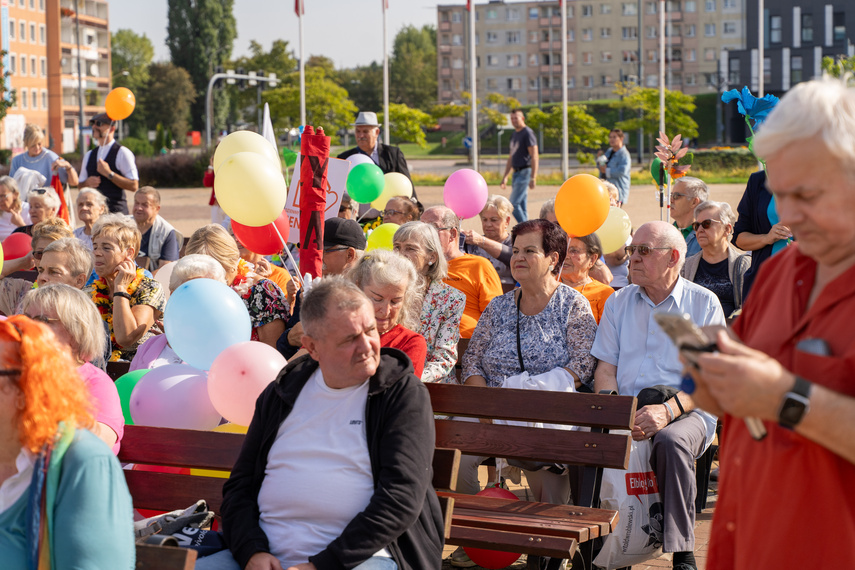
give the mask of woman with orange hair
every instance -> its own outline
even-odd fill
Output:
[[[102,569],[131,569],[135,557],[131,499],[119,464],[109,447],[88,430],[94,425],[87,392],[67,348],[63,347],[48,328],[22,315],[0,321],[0,559],[4,568],[25,569],[83,568]]]

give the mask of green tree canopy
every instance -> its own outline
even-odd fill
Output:
[[[128,87],[137,97],[141,97],[149,79],[149,70],[154,54],[154,49],[151,41],[144,35],[139,35],[129,29],[122,29],[112,34],[111,45],[111,59],[113,82],[114,87]],[[146,122],[145,111],[141,104],[125,122],[129,132],[136,137],[145,138],[145,132]]]
[[[149,78],[141,98],[148,122],[146,127],[152,131],[162,124],[164,128],[172,132],[180,145],[183,145],[184,135],[189,129],[189,118],[191,105],[198,95],[187,71],[170,63],[153,63],[149,68]]]
[[[359,110],[380,112],[383,104],[383,70],[382,65],[373,61],[369,66],[362,66],[337,72],[336,79],[337,83],[348,91],[353,102]]]
[[[624,83],[617,83],[614,91],[615,95],[622,96],[622,100],[614,101],[611,106],[618,109],[622,108],[629,112],[625,113],[629,118],[616,124],[617,128],[627,131],[636,131],[641,128],[646,135],[656,138],[659,132],[659,88],[642,88],[632,84]],[[665,89],[665,129],[667,134],[672,137],[679,133],[685,138],[693,138],[698,136],[698,125],[691,115],[695,109],[694,96]],[[643,117],[636,116],[640,108]]]
[[[252,71],[262,71],[268,74],[275,73],[280,82],[296,71],[298,63],[289,50],[289,43],[284,40],[275,40],[269,51],[265,51],[262,45],[255,41],[251,41],[249,47],[250,55],[241,57],[231,62],[227,68],[232,69],[243,69],[247,72]],[[242,90],[237,86],[228,86],[230,104],[233,118],[253,123],[257,122],[257,94],[256,87],[249,87]],[[262,89],[270,89],[265,84]]]
[[[390,100],[428,112],[437,97],[437,70],[436,29],[429,24],[419,28],[410,25],[401,29],[394,39],[392,56],[390,60]]]
[[[166,43],[170,51],[172,63],[187,70],[196,89],[197,97],[191,108],[191,123],[194,129],[203,130],[205,123],[205,97],[208,83],[217,66],[225,64],[230,58],[233,42],[236,36],[236,23],[233,14],[233,0],[168,0],[168,19]],[[226,90],[215,91],[214,112],[214,125],[218,128],[224,127],[228,111],[228,98]]]
[[[830,57],[824,56],[821,63],[822,70],[833,77],[844,79],[851,86],[855,86],[855,56],[846,57],[842,56],[838,56],[836,60]]]
[[[587,151],[600,148],[608,142],[608,130],[600,125],[595,118],[588,113],[586,105],[567,105],[568,125],[568,146],[577,149],[577,157],[582,163],[589,162],[592,157]],[[546,112],[537,108],[527,111],[526,122],[529,127],[536,130],[542,127],[546,136],[561,141],[563,128],[562,105],[555,105]]]
[[[416,143],[424,149],[427,145],[424,128],[429,127],[435,124],[435,120],[431,115],[420,110],[409,107],[403,104],[394,103],[390,103],[389,109],[390,125],[390,136],[400,140]]]

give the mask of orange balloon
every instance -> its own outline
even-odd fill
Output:
[[[609,213],[610,204],[608,192],[597,177],[587,174],[578,174],[565,181],[560,188],[555,199],[555,214],[559,224],[570,236],[575,237],[585,236],[595,232],[605,221]]]
[[[131,115],[135,107],[135,96],[130,90],[124,87],[117,87],[110,92],[106,99],[106,111],[109,117],[114,121],[123,120]]]

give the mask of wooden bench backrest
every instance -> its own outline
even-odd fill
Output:
[[[141,426],[126,426],[119,456],[120,462],[182,468],[230,471],[237,459],[245,436],[241,434],[210,432]],[[223,478],[184,474],[126,470],[125,474],[135,507],[140,508],[169,511],[187,507],[199,499],[205,499],[210,509],[219,514],[221,509]],[[460,454],[457,449],[436,449],[433,462],[434,474],[433,485],[436,489],[455,491]]]
[[[631,442],[629,435],[601,433],[602,430],[615,429],[631,430],[637,401],[634,397],[526,390],[500,389],[443,384],[427,384],[435,414],[458,417],[483,418],[517,421],[529,421],[590,427],[595,431],[577,431],[550,429],[547,436],[541,428],[501,425],[443,419],[436,420],[437,447],[457,448],[466,454],[623,469],[627,469]]]

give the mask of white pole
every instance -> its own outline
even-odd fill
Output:
[[[300,124],[304,126],[306,125],[306,108],[305,85],[305,63],[303,33],[303,11],[304,9],[303,0],[300,0],[299,23],[299,42],[300,64]]]
[[[659,79],[660,101],[660,115],[659,128],[661,132],[665,132],[665,36],[665,0],[660,0],[659,23],[660,30],[659,39]]]
[[[479,149],[478,132],[477,109],[476,78],[475,28],[475,11],[474,0],[470,0],[469,20],[470,60],[470,91],[471,95],[470,128],[472,143],[471,153],[473,169],[479,171],[478,147]]]
[[[567,0],[561,1],[561,30],[562,38],[561,42],[562,74],[562,107],[563,111],[562,134],[562,175],[565,180],[569,177],[569,150],[568,146],[569,142],[568,112],[567,59]]]
[[[764,81],[765,77],[764,52],[764,26],[764,0],[758,0],[758,11],[759,15],[758,20],[758,50],[759,60],[758,97],[763,97],[765,88]]]
[[[666,53],[667,77],[666,86],[668,90],[672,90],[672,73],[671,62],[672,54],[671,19],[670,6],[667,0],[665,0],[665,6],[666,26],[665,30],[667,34],[667,49]]]
[[[381,0],[383,4],[383,94],[384,116],[384,144],[389,145],[390,141],[389,97],[389,72],[388,49],[387,20],[387,0]]]

